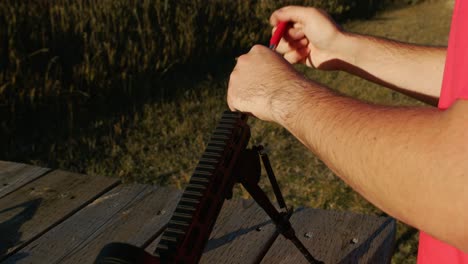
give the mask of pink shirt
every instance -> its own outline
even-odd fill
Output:
[[[454,11],[452,19],[450,36],[443,81],[439,103],[439,109],[447,109],[458,99],[468,99],[468,1],[464,0],[456,0]],[[464,263],[468,264],[468,255],[452,246],[438,240],[421,231],[419,240],[418,259],[418,264],[441,263]]]
[[[442,86],[439,103],[439,109],[446,109],[457,99],[468,99],[468,1],[464,0],[456,0],[452,19],[448,50],[447,55]]]

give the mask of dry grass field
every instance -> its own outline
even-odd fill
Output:
[[[69,32],[70,36],[92,24],[95,19],[111,24],[116,37],[81,55],[69,51],[76,49],[87,49],[88,42],[73,42],[65,34],[67,53],[62,56],[60,43],[47,49],[17,45],[31,51],[28,56],[21,57],[18,53],[8,54],[9,72],[0,67],[0,110],[4,117],[2,123],[2,153],[0,158],[98,175],[120,176],[123,180],[183,187],[187,182],[222,111],[226,109],[225,97],[229,73],[234,63],[234,53],[217,52],[218,60],[207,63],[202,67],[211,67],[205,75],[189,75],[192,71],[197,72],[197,45],[211,45],[207,40],[189,41],[192,37],[183,34],[187,39],[175,38],[159,32],[173,45],[178,45],[192,54],[182,59],[190,61],[179,72],[152,78],[153,74],[162,72],[172,67],[171,61],[180,54],[171,50],[161,51],[153,32],[140,25],[152,25],[144,10],[126,8],[119,6],[123,1],[106,2],[128,20],[119,20],[98,8],[67,20],[65,10],[59,6],[51,10],[55,19],[64,22],[51,28],[63,27],[59,32]],[[351,211],[369,214],[384,214],[379,210],[365,201],[331,172],[319,159],[309,152],[284,129],[275,125],[251,119],[252,137],[251,144],[263,144],[268,150],[272,164],[287,202],[292,205]],[[346,30],[427,45],[446,45],[453,2],[445,0],[428,0],[418,4],[382,11],[370,19],[349,21],[343,25]],[[341,72],[326,72],[296,67],[307,76],[347,95],[375,103],[394,105],[423,105],[410,98]],[[397,248],[393,259],[393,263],[414,263],[417,250],[417,232],[401,222],[398,226]],[[229,47],[238,52],[243,50],[241,43],[266,38],[254,28],[248,40],[240,39]],[[97,43],[106,33],[106,28],[96,28],[88,38]],[[60,88],[67,79],[54,78],[66,74],[76,77],[66,89]],[[225,45],[230,45],[227,37],[242,33],[231,31],[223,38],[213,40]],[[100,98],[82,110],[81,103],[94,96]],[[19,11],[10,6],[10,12],[0,2],[0,10],[12,14]],[[34,114],[45,105],[50,114]],[[132,32],[123,31],[125,25],[137,25]],[[244,190],[236,189],[236,195],[246,197]],[[156,1],[164,11],[167,1]],[[126,33],[135,35],[134,40],[125,38]],[[75,1],[74,8],[80,9],[79,3],[88,1]],[[46,32],[35,31],[37,39]],[[15,44],[14,39],[0,47]],[[80,60],[75,66],[69,60]],[[192,32],[179,27],[179,32]],[[29,128],[21,122],[31,122]],[[31,16],[40,15],[31,10]],[[160,97],[151,100],[155,93]],[[0,20],[0,30],[5,22]],[[150,1],[143,1],[148,8]]]

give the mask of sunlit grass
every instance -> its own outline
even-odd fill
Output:
[[[30,1],[2,0],[0,4],[0,101],[7,104],[20,103],[40,104],[57,97],[61,100],[72,100],[73,96],[85,101],[90,100],[97,96],[132,95],[149,91],[155,96],[161,95],[164,91],[155,91],[151,88],[163,75],[176,69],[180,65],[199,65],[208,60],[234,55],[256,43],[266,42],[269,34],[268,17],[275,8],[289,4],[298,4],[321,7],[339,16],[358,8],[356,0],[332,0],[232,1],[181,1],[173,2],[166,0],[112,0],[90,1],[83,0],[71,1],[60,0],[42,1]],[[381,5],[373,3],[369,9],[371,13]]]
[[[266,43],[270,31],[267,18],[273,9],[286,3],[318,4],[338,14],[356,8],[357,1],[342,0],[338,1],[211,1],[209,5],[204,1],[179,1],[180,6],[166,0],[40,1],[24,1],[4,0],[0,2],[0,109],[5,117],[0,122],[2,129],[2,143],[10,137],[16,139],[3,155],[39,165],[100,175],[119,177],[128,182],[138,182],[183,187],[187,183],[219,117],[226,108],[225,93],[232,58],[255,43]],[[284,129],[276,125],[251,119],[252,136],[251,144],[263,144],[268,148],[272,165],[288,203],[295,206],[305,206],[380,215],[382,213],[349,188],[320,161]],[[344,73],[308,70],[298,67],[307,76],[348,95],[372,102],[396,105],[411,105],[419,103],[409,98]],[[347,26],[359,32],[389,36],[404,36],[402,40],[439,44],[444,42],[440,34],[415,34],[395,25],[379,28],[367,21]],[[394,259],[395,263],[414,262],[417,240],[412,228],[399,224],[398,236],[401,240]],[[16,125],[43,108],[50,109],[31,125],[25,127]],[[223,68],[214,77],[190,75],[198,70],[205,71],[210,68]],[[36,132],[38,137],[24,145],[20,139]],[[51,118],[48,113],[64,112],[56,117],[61,123],[48,122]],[[236,196],[247,196],[241,189],[236,189]],[[375,23],[391,20],[391,16]],[[268,184],[262,182],[262,186],[269,190]],[[128,107],[126,101],[136,101]],[[359,3],[378,3],[370,0]],[[86,122],[79,121],[85,114]],[[43,122],[45,127],[38,130]]]

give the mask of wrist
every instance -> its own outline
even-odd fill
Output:
[[[335,37],[331,44],[328,48],[326,52],[325,59],[319,68],[327,70],[335,70],[346,71],[350,65],[355,65],[357,51],[356,47],[357,47],[358,38],[357,35],[352,33],[341,31]]]
[[[339,55],[338,60],[342,61],[343,66],[341,70],[349,72],[353,74],[353,69],[363,67],[363,63],[369,60],[369,56],[373,57],[376,53],[372,53],[375,46],[376,39],[372,37],[358,34],[346,32],[339,43],[340,47],[341,46]]]
[[[334,70],[345,71],[349,65],[354,63],[356,51],[355,49],[356,45],[356,34],[340,31],[328,42],[329,44],[321,50],[317,50],[317,54],[311,54],[315,61],[314,66],[319,69],[324,70]]]
[[[338,94],[327,88],[326,87],[312,81],[305,80],[302,82],[297,82],[292,85],[297,88],[293,91],[286,91],[283,95],[272,98],[272,104],[275,115],[274,121],[285,128],[310,149],[317,150],[317,144],[324,130],[330,123],[322,121],[324,116],[328,114],[330,103],[338,100]],[[311,133],[311,126],[312,124],[314,133]]]
[[[301,78],[293,81],[289,81],[283,88],[277,89],[271,98],[270,104],[273,121],[286,128],[293,127],[295,123],[299,122],[301,110],[302,107],[304,107],[308,100],[307,100],[310,95],[316,88],[311,81]]]

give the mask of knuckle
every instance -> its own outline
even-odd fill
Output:
[[[304,10],[306,10],[306,12],[313,14],[321,12],[319,11],[321,10],[315,7],[308,7]]]
[[[233,81],[233,79],[235,79],[237,77],[238,73],[237,74],[238,70],[236,65],[236,69],[235,67],[234,69],[231,73],[229,79],[229,86],[231,86]]]
[[[265,48],[261,45],[257,44],[255,45],[251,48],[251,52],[259,52],[263,51],[263,48]]]
[[[241,64],[247,61],[248,59],[248,55],[246,54],[244,54],[240,56],[237,58],[237,65]]]
[[[277,12],[284,12],[289,10],[294,6],[289,5],[287,6],[285,6],[277,10]]]

